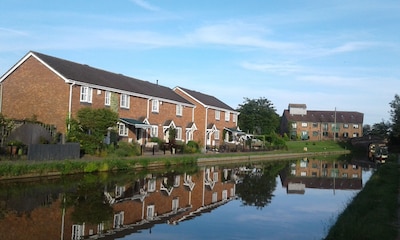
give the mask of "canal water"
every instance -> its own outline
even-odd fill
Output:
[[[282,161],[270,161],[201,167],[194,166],[178,167],[148,171],[129,171],[110,174],[94,174],[78,175],[53,179],[32,179],[28,181],[10,182],[0,182],[0,239],[173,239],[322,239],[341,212],[368,180],[374,170],[367,164],[347,160],[344,156],[331,159],[301,159]]]

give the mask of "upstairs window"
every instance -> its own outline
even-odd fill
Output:
[[[125,94],[121,94],[120,101],[120,106],[121,108],[125,108],[129,109],[129,95]]]
[[[159,111],[159,101],[155,99],[153,100],[152,101],[152,112],[158,113]]]
[[[105,106],[110,106],[111,104],[111,92],[107,91],[105,91]]]
[[[183,108],[183,106],[179,104],[177,105],[176,106],[176,115],[178,116],[182,116]]]
[[[215,110],[215,118],[216,120],[220,120],[220,111],[219,110]]]
[[[229,122],[230,120],[230,113],[231,112],[227,111],[225,113],[225,121]]]
[[[81,102],[92,103],[92,91],[93,89],[89,87],[85,86],[81,86],[80,96],[80,100]]]
[[[235,124],[237,121],[238,114],[237,116],[237,114],[233,114],[232,119]]]

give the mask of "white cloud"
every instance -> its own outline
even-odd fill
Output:
[[[150,11],[157,11],[161,10],[157,7],[152,5],[146,1],[142,0],[132,0],[130,1],[139,6],[140,6],[140,7]]]

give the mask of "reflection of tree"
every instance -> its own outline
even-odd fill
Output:
[[[279,171],[284,168],[285,164],[276,163],[271,165],[265,166],[258,172],[249,174],[244,176],[242,183],[236,186],[236,191],[237,195],[241,198],[243,204],[249,206],[254,206],[260,209],[266,206],[271,202],[276,185],[276,177]]]
[[[93,179],[85,181],[78,186],[76,192],[71,193],[67,194],[67,205],[75,207],[72,216],[72,221],[76,223],[87,223],[96,224],[112,220],[113,214],[113,210],[111,206],[105,201],[104,190],[104,185],[97,181],[93,181]]]

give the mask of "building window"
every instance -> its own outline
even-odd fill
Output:
[[[177,127],[175,128],[176,132],[176,138],[177,140],[181,140],[182,138],[182,128],[181,127]]]
[[[358,137],[359,135],[359,133],[353,133],[353,137]]]
[[[343,128],[349,128],[349,124],[343,124]]]
[[[297,129],[297,123],[292,123],[292,129]]]
[[[111,92],[107,91],[105,91],[105,104],[106,106],[110,106],[111,104]]]
[[[127,108],[128,110],[129,106],[129,95],[125,94],[121,94],[120,101],[120,107],[123,108]]]
[[[228,121],[226,122],[230,121],[230,113],[231,112],[227,111],[225,113],[225,121]]]
[[[306,122],[302,122],[302,127],[307,127],[308,125],[308,123]]]
[[[83,86],[81,86],[80,99],[81,103],[82,102],[92,103],[92,91],[93,89],[89,87]]]
[[[183,108],[183,106],[179,104],[177,105],[176,106],[176,115],[178,116],[182,116]]]
[[[343,135],[344,138],[348,138],[349,135],[348,132],[344,132]]]
[[[154,205],[150,205],[148,206],[147,207],[147,219],[152,220],[155,216],[155,207]]]
[[[214,182],[218,182],[218,181],[219,177],[218,179],[219,175],[218,172],[213,172],[213,180]]]
[[[79,224],[75,224],[73,225],[72,226],[72,234],[71,239],[75,240],[82,239],[82,238],[84,235],[84,224],[80,225]]]
[[[214,134],[214,138],[215,140],[219,140],[219,136],[220,134],[219,130],[215,130]]]
[[[159,101],[155,99],[153,100],[152,101],[152,112],[157,113],[159,112]]]
[[[313,124],[312,122],[312,126],[315,128],[319,127],[318,126],[318,123],[314,122]]]
[[[156,189],[156,180],[154,179],[150,179],[148,182],[148,192],[154,192]]]
[[[313,131],[313,136],[318,136],[320,134],[316,131]]]
[[[158,126],[153,125],[151,126],[150,135],[152,137],[158,137]]]
[[[360,128],[359,127],[359,125],[357,124],[353,124],[353,128],[356,129]]]
[[[235,124],[237,121],[237,116],[238,118],[237,114],[233,114],[232,119]]]
[[[218,193],[217,192],[213,192],[212,197],[212,203],[216,203],[218,199],[217,196],[218,198]]]
[[[220,120],[220,111],[219,110],[215,110],[215,118],[216,120]]]
[[[328,131],[328,124],[326,123],[325,122],[322,126],[323,131]]]
[[[223,190],[222,193],[222,199],[223,201],[228,199],[228,194],[227,190]]]
[[[329,133],[326,131],[325,131],[321,134],[325,137],[328,137]]]
[[[125,124],[121,123],[120,122],[118,126],[119,128],[119,135],[122,136],[128,136],[128,129]]]
[[[173,199],[172,202],[172,211],[176,212],[178,210],[179,206],[179,198],[177,197]]]
[[[180,175],[176,175],[174,179],[174,185],[172,186],[176,187],[179,187],[180,185]]]
[[[114,214],[114,223],[113,227],[115,228],[119,228],[123,226],[124,220],[124,213],[122,210],[121,212]]]

